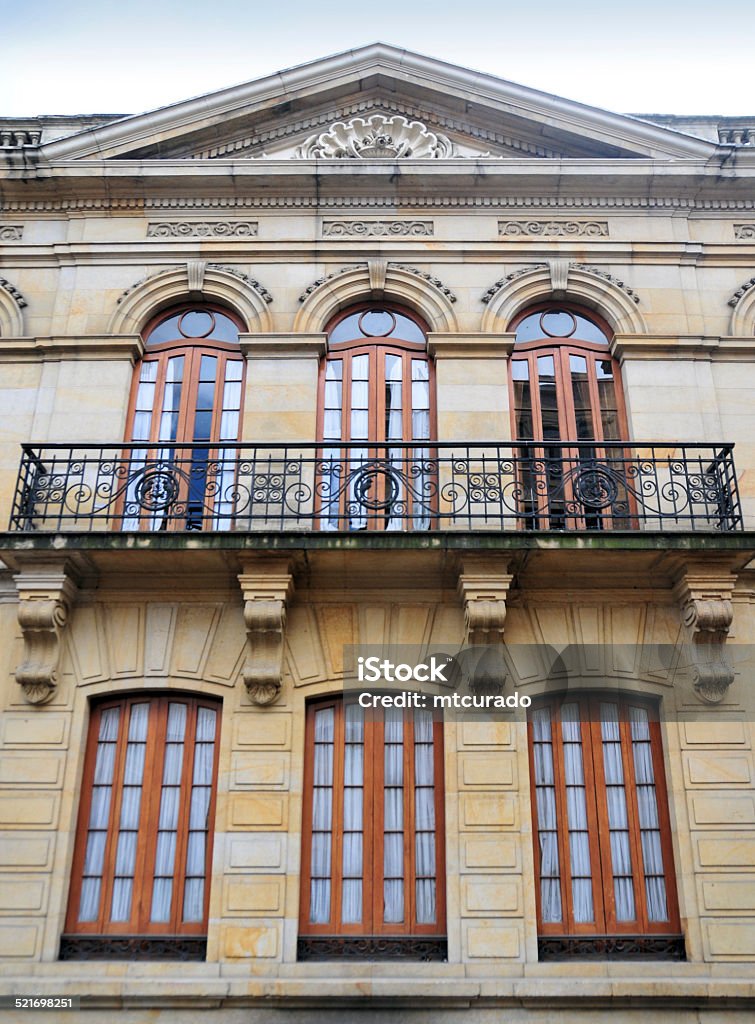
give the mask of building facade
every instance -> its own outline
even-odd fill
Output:
[[[8,528],[0,537],[0,991],[10,996],[79,997],[82,1021],[116,1010],[124,1020],[296,1020],[320,1010],[475,1020],[572,1021],[613,1012],[632,1022],[651,1011],[674,1021],[749,1021],[755,1004],[755,813],[752,694],[755,610],[755,119],[619,116],[378,44],[140,116],[3,120],[0,183],[0,501]],[[357,655],[424,662],[453,654],[454,681],[437,689],[383,683],[379,694],[424,693],[411,712],[384,702],[368,709],[346,696]]]

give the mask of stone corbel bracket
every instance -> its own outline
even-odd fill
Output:
[[[58,683],[58,672],[62,646],[62,639],[80,582],[70,566],[57,563],[53,565],[36,565],[13,576],[19,596],[18,619],[24,642],[24,656],[14,675],[22,688],[25,699],[31,704],[40,705],[47,703],[54,696]]]
[[[673,592],[681,610],[682,619],[695,645],[694,686],[699,698],[706,703],[721,703],[736,674],[726,658],[725,646],[733,617],[732,593],[736,582],[736,575],[728,569],[702,562],[698,564],[688,563],[677,577]]]
[[[501,692],[503,687],[501,651],[507,607],[506,601],[514,576],[509,571],[509,559],[479,556],[465,556],[459,576],[457,589],[464,607],[465,643],[468,647],[491,649],[483,652],[478,651],[469,685],[474,692]]]
[[[294,581],[287,562],[273,560],[269,563],[256,560],[246,565],[238,576],[244,602],[244,618],[247,637],[245,662],[242,672],[244,683],[252,703],[263,706],[274,702],[280,697],[282,682],[282,668],[287,606],[294,591]]]

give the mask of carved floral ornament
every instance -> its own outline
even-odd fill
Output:
[[[421,121],[410,121],[400,115],[387,116],[376,114],[369,117],[356,117],[347,122],[335,122],[326,132],[310,136],[296,152],[297,158],[352,159],[390,159],[413,158],[421,159],[451,157],[457,155],[456,148],[447,136],[431,132]]]

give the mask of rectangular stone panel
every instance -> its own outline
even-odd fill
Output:
[[[755,910],[755,880],[749,879],[745,881],[706,881],[702,883],[702,901],[704,910],[714,912],[728,911],[737,912],[747,912]]]
[[[498,914],[505,915],[521,915],[522,909],[520,885],[518,881],[510,880],[485,881],[480,878],[462,880],[462,915],[483,916]]]
[[[31,958],[35,955],[39,931],[38,927],[5,922],[0,927],[0,958],[16,959]]]
[[[733,836],[729,838],[712,839],[702,838],[698,839],[697,844],[698,859],[701,866],[705,868],[731,868],[744,867],[751,868],[755,867],[755,839]]]
[[[730,922],[704,922],[703,927],[711,957],[724,957],[728,959],[749,960],[755,955],[755,925]]]
[[[485,755],[468,753],[459,755],[459,785],[471,787],[511,787],[515,785],[516,771],[514,755],[510,754]]]
[[[695,824],[699,826],[747,826],[755,824],[755,797],[748,796],[734,797],[722,794],[712,794],[703,796],[696,794],[691,797],[692,817]]]
[[[0,828],[49,828],[55,825],[57,816],[58,800],[57,794],[48,794],[44,795],[15,791],[11,794],[7,792],[0,795]]]
[[[228,869],[232,871],[241,871],[283,869],[283,838],[275,836],[255,836],[251,838],[238,838],[234,836],[228,839]]]
[[[463,721],[461,727],[462,745],[472,747],[487,747],[510,746],[512,742],[512,727],[509,722],[491,721]]]
[[[743,723],[739,721],[725,721],[721,722],[709,721],[687,721],[682,724],[685,743],[690,746],[705,745],[714,745],[718,747],[725,745],[743,745],[746,741]]]
[[[279,943],[278,937],[279,931],[277,927],[271,927],[263,925],[251,925],[247,926],[228,926],[223,929],[222,948],[226,959],[273,958],[277,956]]]
[[[284,753],[270,752],[237,752],[232,755],[231,789],[288,789],[289,773],[289,755]]]
[[[283,913],[285,880],[282,876],[266,878],[257,877],[235,878],[226,882],[224,889],[223,914],[266,915],[277,915]]]
[[[276,714],[261,713],[256,711],[248,714],[238,715],[234,722],[233,748],[260,747],[269,749],[290,747],[291,731],[291,716],[287,714]]]
[[[41,913],[46,910],[47,896],[47,879],[42,877],[24,877],[17,875],[0,879],[0,914],[4,915],[11,914],[15,915]]]
[[[283,797],[263,795],[235,795],[230,798],[230,806],[229,829],[236,829],[243,828],[258,829],[281,828],[285,827],[285,821],[287,802]]]
[[[487,958],[494,958],[507,959],[518,958],[520,954],[520,932],[518,928],[504,928],[506,927],[476,925],[468,927],[467,934],[467,954],[470,959]]]
[[[520,870],[518,844],[512,840],[504,839],[463,838],[461,843],[463,868],[469,870],[510,872]]]
[[[27,835],[22,835],[16,832],[12,833],[5,832],[0,834],[0,870],[29,870],[34,869],[49,870],[51,866],[54,841],[53,836],[34,833]]]
[[[705,755],[700,753],[686,756],[686,765],[688,778],[690,785],[730,785],[749,784],[751,780],[751,766],[748,758],[744,756],[725,756],[719,753],[712,753]]]
[[[464,827],[471,828],[513,828],[516,823],[516,800],[514,796],[490,793],[461,793],[460,798],[462,812],[461,819]]]
[[[3,716],[3,745],[7,747],[60,747],[65,745],[67,734],[68,716],[38,712],[33,716],[7,714]]]
[[[56,786],[60,784],[62,776],[63,760],[63,755],[52,752],[43,757],[16,756],[6,755],[0,759],[0,785],[9,787],[22,786]]]

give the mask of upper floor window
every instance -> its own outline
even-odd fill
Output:
[[[111,956],[118,956],[118,946],[111,937],[147,936],[183,938],[206,936],[220,715],[217,701],[179,696],[151,697],[137,696],[102,702],[91,713],[66,928],[61,955],[67,959],[97,954],[97,945]],[[125,940],[120,947],[127,955],[132,946]],[[82,940],[83,936],[98,937],[98,944]],[[200,944],[188,945],[196,952]]]
[[[327,445],[323,451],[324,478],[320,488],[322,525],[335,529],[398,529],[406,519],[413,518],[419,529],[427,519],[430,488],[427,470],[428,442],[435,436],[434,384],[433,368],[426,353],[425,327],[412,314],[386,305],[364,305],[334,320],[329,329],[329,353],[322,366],[318,434]]]
[[[339,699],[316,702],[308,707],[306,723],[302,879],[299,952],[302,959],[329,951],[337,955],[335,936],[347,947],[349,935],[363,943],[387,937],[406,940],[402,949],[412,957],[411,937],[425,936],[428,959],[441,950],[445,933],[445,909],[442,724],[420,710],[411,715],[394,709],[373,713]],[[379,953],[378,946],[362,946],[364,955]]]
[[[670,951],[678,953],[679,923],[659,722],[653,705],[637,697],[569,696],[543,701],[532,709],[529,725],[530,762],[535,822],[535,856],[537,879],[537,905],[541,953],[569,950],[569,943],[541,941],[547,937],[665,936]],[[637,944],[637,952],[663,953],[665,940]],[[611,954],[610,941],[601,952]],[[572,947],[589,951],[589,944]]]
[[[516,336],[510,367],[513,425],[521,459],[519,470],[526,524],[536,528],[613,528],[629,526],[631,509],[625,448],[616,444],[628,437],[619,368],[609,351],[610,329],[596,314],[571,307],[546,304],[527,311],[513,324]]]
[[[214,517],[216,529],[231,509],[234,474],[232,456],[226,460],[222,446],[239,439],[245,364],[237,343],[242,326],[230,313],[206,306],[194,306],[163,314],[144,332],[146,352],[134,375],[126,439],[136,446],[131,452],[129,468],[134,482],[127,493],[124,510],[124,529],[200,529]]]

